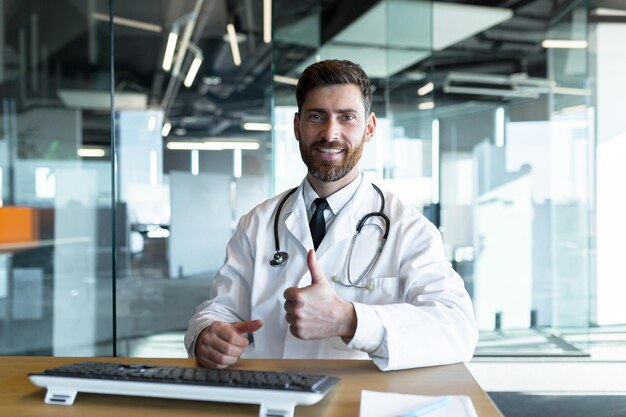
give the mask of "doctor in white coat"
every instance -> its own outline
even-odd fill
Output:
[[[190,321],[185,338],[187,352],[205,367],[222,368],[235,364],[240,357],[275,358],[371,359],[382,371],[461,362],[471,360],[478,336],[472,305],[461,279],[444,257],[440,234],[434,226],[414,208],[404,206],[396,196],[376,188],[359,173],[358,164],[364,145],[372,139],[376,125],[375,115],[370,110],[372,95],[370,81],[359,65],[346,61],[330,60],[313,64],[303,72],[296,89],[298,111],[294,118],[294,131],[308,174],[298,188],[267,200],[242,217],[226,249],[226,261],[214,279],[212,298],[201,304]],[[309,226],[318,204],[324,211],[325,234],[320,242],[314,242]],[[287,262],[277,262],[273,255],[279,251],[289,254]],[[356,229],[364,218],[357,238]]]

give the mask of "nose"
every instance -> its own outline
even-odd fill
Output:
[[[333,118],[328,118],[323,128],[323,132],[322,133],[324,137],[327,141],[331,141],[339,139],[341,136],[340,123]]]

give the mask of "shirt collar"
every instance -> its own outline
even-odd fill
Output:
[[[362,174],[360,173],[354,180],[344,187],[326,198],[326,199],[333,214],[337,215],[352,198],[356,192],[362,180]],[[312,187],[307,179],[305,177],[303,189],[303,196],[306,208],[308,213],[314,210],[313,201],[319,197]]]

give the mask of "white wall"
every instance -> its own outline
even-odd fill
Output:
[[[623,72],[626,67],[626,26],[621,24],[602,23],[594,25],[593,42],[591,46],[593,52],[591,64],[596,76],[596,126],[597,148],[596,152],[597,180],[596,199],[597,217],[597,322],[604,325],[622,323],[626,323],[626,310],[623,299],[626,292],[626,274],[623,261],[626,250],[626,195],[624,191],[624,178],[626,178],[626,124],[623,114],[626,107],[626,79]]]

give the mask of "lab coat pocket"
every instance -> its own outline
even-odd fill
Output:
[[[372,305],[387,304],[400,302],[400,294],[402,293],[400,278],[391,276],[389,277],[366,278],[359,284],[365,288],[346,287],[335,281],[335,290],[337,294],[347,301],[352,301]]]

